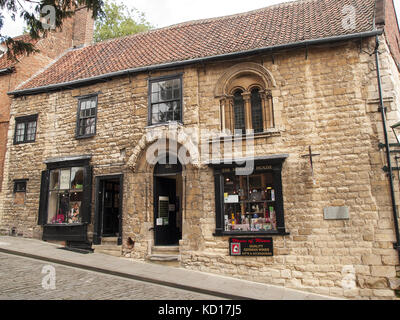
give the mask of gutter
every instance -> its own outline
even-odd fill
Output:
[[[43,93],[63,89],[63,88],[68,89],[80,86],[87,85],[111,79],[117,77],[138,73],[148,72],[163,69],[175,68],[198,63],[202,63],[251,55],[265,53],[294,48],[349,40],[366,38],[383,34],[383,30],[375,30],[371,31],[353,34],[322,38],[298,42],[255,49],[207,57],[187,60],[156,65],[134,68],[93,77],[39,87],[29,89],[15,90],[7,94],[16,96]]]
[[[400,238],[397,207],[395,195],[395,191],[393,179],[393,169],[391,159],[391,146],[389,142],[387,127],[386,114],[386,108],[384,106],[381,77],[380,69],[379,54],[379,50],[380,42],[377,34],[376,39],[375,56],[377,72],[377,77],[379,93],[379,99],[380,103],[379,110],[381,113],[385,142],[384,146],[386,149],[386,154],[388,169],[388,174],[390,185],[390,189],[392,206],[396,238],[397,242],[394,245],[394,249],[398,251],[400,261]]]
[[[6,74],[10,74],[14,72],[15,70],[15,68],[13,67],[8,68],[0,69],[0,75]]]

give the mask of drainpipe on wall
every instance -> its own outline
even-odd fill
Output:
[[[376,61],[377,75],[379,94],[379,104],[380,102],[379,111],[381,112],[385,142],[386,153],[390,185],[392,205],[394,222],[396,238],[397,241],[394,245],[394,247],[397,251],[399,255],[399,262],[400,260],[400,239],[398,219],[397,204],[396,205],[395,192],[393,178],[393,169],[391,159],[391,151],[390,146],[387,129],[386,113],[386,109],[384,106],[381,78],[379,56],[379,48],[380,44],[379,37],[377,34],[376,39],[375,55]]]

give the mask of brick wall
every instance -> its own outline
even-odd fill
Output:
[[[400,68],[400,34],[399,27],[393,0],[378,0],[376,6],[377,7],[376,22],[377,26],[384,26],[385,31],[385,35],[391,52],[399,68]]]

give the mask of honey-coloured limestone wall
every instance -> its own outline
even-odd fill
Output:
[[[289,154],[282,171],[285,225],[289,235],[274,237],[274,257],[229,257],[228,237],[215,237],[215,202],[213,170],[202,162],[185,165],[183,172],[183,236],[180,242],[181,267],[341,297],[356,299],[395,299],[396,268],[399,264],[399,257],[393,247],[395,238],[388,178],[381,168],[385,165],[385,153],[377,147],[383,140],[382,124],[378,110],[377,82],[374,56],[367,53],[373,51],[376,39],[364,40],[361,51],[357,41],[308,48],[308,55],[302,48],[274,53],[274,60],[268,55],[182,67],[178,69],[132,75],[77,89],[14,98],[11,111],[11,124],[9,128],[3,193],[0,200],[0,228],[7,233],[12,227],[23,236],[40,238],[42,229],[37,224],[41,171],[45,169],[44,160],[55,157],[91,154],[95,177],[108,174],[124,173],[123,218],[123,250],[126,257],[145,260],[151,252],[154,236],[151,228],[154,224],[153,201],[153,166],[146,163],[146,153],[155,141],[150,138],[158,130],[166,130],[165,126],[148,126],[148,78],[183,73],[183,124],[176,126],[182,131],[221,130],[220,100],[215,95],[215,89],[226,70],[239,63],[249,62],[261,65],[268,70],[274,79],[275,86],[272,91],[276,129],[255,138],[255,156]],[[382,63],[384,94],[388,109],[388,119],[392,122],[397,121],[400,82],[398,72],[382,36],[381,59]],[[87,139],[75,139],[77,97],[98,92],[97,135]],[[14,117],[39,113],[36,143],[13,146]],[[344,206],[349,208],[350,220],[324,221],[324,207]],[[24,205],[14,204],[13,179],[29,179]],[[314,158],[314,177],[311,176],[309,161],[301,156],[308,153],[309,146],[321,156]],[[354,287],[350,289],[342,284],[348,269],[354,270]],[[133,249],[126,244],[128,237],[135,241]],[[94,231],[91,224],[89,235]]]

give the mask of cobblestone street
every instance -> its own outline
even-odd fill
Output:
[[[0,253],[0,299],[3,300],[214,300],[221,299],[216,297],[158,285],[83,270],[39,261]],[[55,288],[44,289],[43,286],[46,287],[51,284],[49,271],[42,273],[44,267],[49,266],[51,270],[55,270]]]

